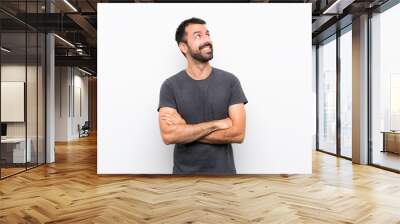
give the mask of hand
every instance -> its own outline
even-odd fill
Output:
[[[179,113],[175,112],[171,113],[165,113],[161,115],[161,119],[166,121],[169,125],[182,124],[186,124],[186,121],[181,117]]]
[[[227,129],[232,127],[232,120],[229,118],[224,118],[226,119],[218,120],[217,121],[217,125],[218,129]]]

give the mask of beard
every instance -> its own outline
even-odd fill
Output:
[[[213,47],[210,43],[203,45],[199,47],[199,51],[198,52],[194,52],[190,47],[189,49],[189,53],[191,56],[193,58],[200,62],[205,63],[212,59],[213,57]],[[201,51],[201,50],[206,47],[209,46],[210,48],[210,53],[206,54],[202,54]]]

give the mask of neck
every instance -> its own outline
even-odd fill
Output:
[[[188,63],[186,70],[186,71],[193,79],[198,80],[206,79],[211,73],[212,68],[211,66],[208,62],[204,63],[199,62],[194,60],[189,60]]]

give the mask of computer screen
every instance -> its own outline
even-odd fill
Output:
[[[1,123],[1,136],[7,136],[7,124],[5,123]]]

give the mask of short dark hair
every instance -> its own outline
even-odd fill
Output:
[[[179,45],[180,42],[184,42],[185,32],[186,27],[190,24],[206,24],[206,22],[200,18],[192,17],[192,18],[185,20],[182,22],[181,23],[178,27],[175,34],[175,39],[178,45]]]

